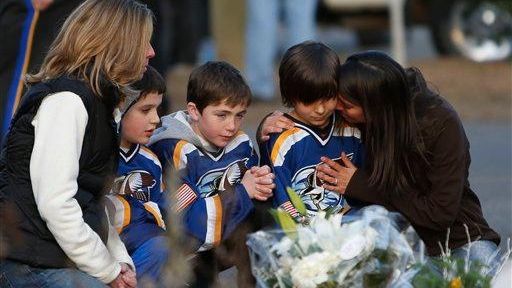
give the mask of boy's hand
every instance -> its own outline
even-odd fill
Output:
[[[275,187],[274,181],[275,177],[275,176],[272,172],[271,174],[271,169],[269,166],[265,165],[261,167],[259,167],[255,166],[251,168],[251,173],[255,174],[256,180],[256,189],[263,194],[264,194],[264,196],[268,198],[272,196],[273,195],[272,191]]]
[[[270,138],[269,134],[274,133],[279,133],[286,129],[290,129],[294,127],[294,123],[289,118],[285,117],[281,111],[274,111],[271,115],[264,119],[263,123],[261,125],[261,131],[260,138],[261,142],[265,142]]]
[[[241,182],[246,189],[251,199],[256,199],[261,201],[265,201],[272,196],[272,190],[275,186],[273,179],[275,178],[274,174],[270,172],[270,169],[267,165],[262,167],[253,167],[245,173],[243,178]]]

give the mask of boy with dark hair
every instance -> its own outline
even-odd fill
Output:
[[[337,86],[339,59],[336,53],[322,43],[308,41],[296,45],[288,49],[283,57],[279,68],[280,86],[283,103],[293,109],[284,115],[294,122],[294,127],[279,133],[271,134],[269,141],[260,144],[260,151],[263,163],[271,165],[276,176],[276,185],[274,201],[274,205],[286,211],[298,222],[305,223],[307,219],[322,210],[334,213],[341,212],[347,204],[340,194],[323,188],[322,183],[316,176],[316,168],[321,162],[319,157],[329,155],[334,158],[339,157],[343,151],[355,163],[361,164],[361,143],[359,129],[350,127],[342,127],[338,116],[334,113],[337,102]],[[307,216],[300,215],[290,200],[286,190],[287,187],[291,187],[304,203],[307,209]]]
[[[110,193],[107,197],[106,205],[110,221],[117,230],[135,264],[138,279],[147,278],[155,283],[159,281],[160,273],[167,260],[168,251],[164,234],[166,228],[164,221],[165,217],[166,203],[162,185],[162,168],[158,159],[145,145],[160,121],[157,111],[166,89],[165,82],[160,74],[153,68],[148,66],[143,78],[134,84],[133,88],[140,92],[137,99],[126,99],[119,107],[120,115],[120,137],[119,158],[117,175]]]
[[[184,183],[190,183],[197,192],[190,189],[178,195],[178,205],[182,210],[186,226],[191,228],[187,232],[198,241],[198,252],[207,251],[218,246],[254,211],[253,199],[265,201],[272,195],[273,177],[269,167],[258,167],[258,157],[248,136],[239,130],[251,99],[251,92],[239,71],[226,62],[208,62],[194,70],[190,75],[187,92],[187,111],[180,111],[162,118],[162,127],[157,130],[151,140],[151,147],[161,161],[177,171]],[[248,253],[246,249],[238,251],[244,255],[235,255],[235,262],[240,263],[247,259],[243,266],[237,265],[239,271],[243,273],[240,269],[248,270]],[[245,247],[245,235],[234,244],[236,250]],[[208,269],[214,271],[211,266],[216,263],[209,263]],[[209,253],[199,253],[200,258]],[[208,282],[214,279],[204,279]]]

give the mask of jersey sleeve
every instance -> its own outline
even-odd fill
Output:
[[[290,163],[294,163],[293,157],[297,157],[290,152],[290,149],[293,144],[292,134],[298,132],[298,128],[292,128],[294,129],[287,130],[279,134],[272,134],[262,153],[266,153],[267,159],[269,162],[276,177],[275,182],[276,187],[274,191],[274,206],[282,209],[289,213],[296,221],[301,221],[301,216],[291,202],[287,192],[287,188],[292,186],[291,180],[293,176]]]
[[[203,251],[208,250],[219,245],[222,240],[227,238],[230,234],[253,210],[253,204],[242,185],[228,186],[226,190],[220,192],[213,196],[202,198],[193,190],[197,190],[193,184],[184,182],[177,191],[177,209],[183,218],[183,224],[186,232],[197,240],[199,244],[197,251]]]
[[[167,209],[168,205],[164,189],[162,165],[157,155],[151,150],[147,147],[141,145],[141,149],[140,153],[145,155],[148,169],[152,175],[152,178],[155,180],[154,184],[149,187],[150,194],[149,201],[145,202],[144,205],[145,210],[153,217],[155,221],[161,228],[166,229],[165,221],[167,216]]]
[[[247,164],[247,168],[249,168],[249,169],[254,166],[260,166],[259,159],[258,155],[255,150],[252,142],[249,138],[247,145],[248,145],[248,148],[247,148],[250,156],[248,161]]]

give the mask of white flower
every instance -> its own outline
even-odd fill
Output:
[[[299,288],[314,288],[318,285],[328,280],[328,273],[334,269],[338,265],[340,258],[335,253],[325,252],[313,253],[299,260],[292,269],[290,274],[294,285]]]
[[[290,256],[286,256],[279,258],[279,264],[282,270],[289,272],[295,264],[297,260]]]
[[[318,240],[318,236],[315,231],[314,231],[309,227],[302,227],[304,228],[299,228],[297,231],[297,243],[300,248],[304,253],[308,253],[309,249],[314,245],[319,242]]]
[[[317,241],[316,245],[320,247],[324,251],[336,251],[340,245],[340,241],[342,241],[345,236],[340,228],[341,222],[341,214],[332,215],[329,219],[321,218],[325,215],[320,214],[315,217],[312,222],[311,226],[312,232],[316,235]]]
[[[293,242],[290,238],[286,237],[282,237],[282,239],[275,245],[271,248],[271,252],[274,252],[281,256],[282,255],[287,255],[293,243]]]
[[[348,235],[346,236],[350,239],[345,240],[339,249],[339,253],[340,257],[344,260],[349,260],[361,254],[363,251],[365,247],[366,243],[365,237],[359,234],[358,234],[356,235]]]

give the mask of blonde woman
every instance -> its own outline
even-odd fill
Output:
[[[113,120],[113,112],[122,95],[130,95],[129,85],[141,77],[154,53],[150,40],[153,28],[151,11],[144,5],[132,0],[87,0],[69,16],[51,47],[39,72],[28,77],[29,88],[12,122],[0,160],[0,227],[9,228],[6,257],[0,264],[0,287],[104,287],[106,283],[112,287],[136,287],[136,280],[132,261],[117,234],[108,224],[102,204],[103,195],[109,176],[115,174],[115,162],[118,145]]]

